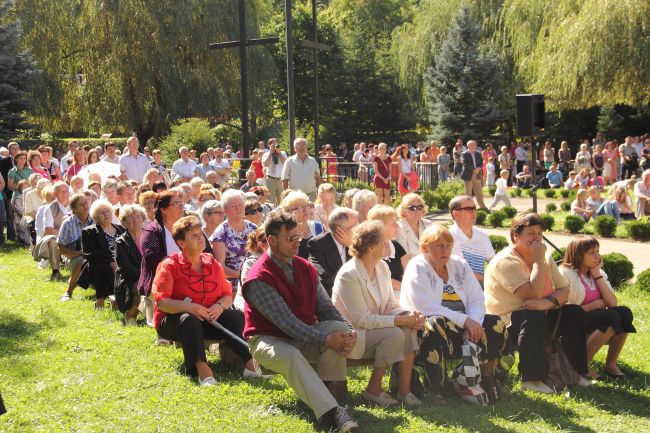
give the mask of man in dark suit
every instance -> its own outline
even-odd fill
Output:
[[[340,207],[335,209],[329,216],[328,221],[330,232],[324,232],[314,237],[308,241],[309,260],[317,269],[322,284],[331,298],[333,284],[338,271],[346,261],[350,259],[348,248],[351,242],[352,237],[351,233],[353,228],[358,224],[358,213],[354,210],[347,208]]]
[[[460,175],[464,182],[465,194],[469,196],[474,195],[480,208],[487,210],[485,203],[484,205],[482,190],[483,185],[482,178],[482,172],[483,160],[480,152],[477,151],[477,143],[474,139],[467,142],[467,150],[462,153],[462,169]]]
[[[0,173],[4,179],[4,191],[0,191],[0,193],[4,193],[4,203],[6,214],[7,239],[11,240],[15,240],[16,236],[14,224],[14,219],[13,208],[11,204],[12,193],[13,191],[9,189],[8,182],[8,173],[14,166],[14,158],[20,149],[19,144],[15,142],[11,142],[8,144],[9,156],[0,160]]]

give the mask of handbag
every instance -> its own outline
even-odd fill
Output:
[[[548,374],[545,383],[550,387],[560,389],[571,385],[575,385],[579,382],[580,377],[571,364],[564,351],[561,344],[561,337],[556,336],[561,318],[561,311],[560,309],[554,330],[549,339],[546,346],[547,357],[549,366]]]

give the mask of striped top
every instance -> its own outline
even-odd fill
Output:
[[[495,253],[487,233],[480,229],[475,227],[472,228],[472,237],[468,238],[458,226],[455,222],[449,229],[454,239],[454,242],[452,254],[462,256],[469,264],[473,272],[483,275],[485,271],[485,263],[494,257]]]

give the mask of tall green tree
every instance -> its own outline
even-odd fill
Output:
[[[0,0],[0,140],[9,139],[15,136],[17,131],[27,129],[31,126],[26,122],[25,113],[34,107],[33,101],[29,95],[29,84],[36,73],[31,57],[28,52],[20,49],[19,44],[22,32],[21,24],[12,13],[13,1],[7,0]]]
[[[480,28],[471,15],[468,6],[462,6],[452,21],[447,35],[434,61],[434,65],[430,67],[424,77],[427,92],[429,113],[432,127],[432,138],[450,143],[459,136],[465,139],[475,138],[486,139],[490,137],[493,130],[509,116],[503,108],[502,75],[497,56],[479,53]]]

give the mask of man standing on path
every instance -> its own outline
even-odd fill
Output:
[[[121,174],[120,180],[134,180],[140,183],[143,182],[144,176],[150,167],[150,163],[148,159],[144,154],[139,152],[139,141],[137,137],[132,136],[127,141],[128,152],[120,157],[119,162]]]
[[[319,280],[317,271],[313,265],[297,255],[301,238],[295,217],[281,210],[275,210],[268,215],[265,228],[269,249],[259,258],[250,271],[243,287],[245,323],[244,336],[248,339],[251,353],[258,364],[282,375],[301,400],[311,408],[324,428],[345,432],[357,427],[357,423],[337,401],[347,394],[346,358],[356,343],[356,335],[333,304]]]
[[[482,190],[483,186],[482,179],[482,170],[483,160],[480,152],[477,151],[477,143],[474,139],[467,142],[467,150],[462,155],[462,170],[460,175],[464,182],[464,187],[466,195],[470,196],[474,195],[480,208],[487,210],[486,206],[484,203]]]
[[[284,189],[291,188],[289,189],[300,190],[307,194],[312,202],[316,199],[317,190],[322,181],[320,174],[320,168],[316,160],[308,155],[308,147],[305,138],[296,138],[293,143],[295,154],[288,158],[284,164],[282,174],[282,180]]]
[[[261,160],[262,164],[266,169],[265,185],[269,191],[269,201],[276,206],[280,203],[283,190],[283,184],[281,180],[283,166],[287,158],[287,154],[280,149],[277,138],[272,138],[268,140],[269,150],[264,153]]]
[[[477,279],[482,287],[486,264],[496,255],[493,247],[486,232],[480,229],[475,227],[476,221],[476,207],[473,200],[470,196],[458,196],[450,201],[449,206],[451,215],[454,223],[449,229],[454,239],[452,254],[463,257],[469,264]]]

